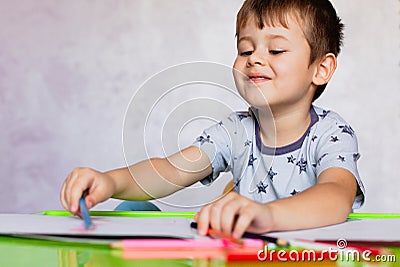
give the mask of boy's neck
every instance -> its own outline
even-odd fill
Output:
[[[290,109],[272,109],[273,120],[269,112],[265,112],[258,110],[260,129],[260,138],[265,146],[274,147],[282,147],[293,143],[301,138],[309,127],[311,121],[310,110],[310,106],[303,106],[299,107],[294,107]]]

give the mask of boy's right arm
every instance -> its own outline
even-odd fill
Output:
[[[211,165],[207,156],[197,147],[191,146],[175,154],[166,158],[154,158],[140,162],[131,166],[106,172],[103,173],[89,168],[77,168],[71,172],[64,182],[60,195],[62,206],[76,216],[80,214],[78,202],[83,193],[87,191],[85,200],[87,207],[91,208],[95,205],[111,197],[123,199],[145,200],[163,197],[173,193],[194,183],[209,175],[212,171]]]

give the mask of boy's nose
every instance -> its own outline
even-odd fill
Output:
[[[263,66],[265,65],[267,61],[266,57],[266,53],[261,51],[257,51],[256,49],[248,58],[248,60],[247,65],[250,66],[259,65]]]

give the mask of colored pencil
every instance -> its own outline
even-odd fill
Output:
[[[269,236],[256,234],[252,233],[245,232],[242,237],[243,238],[253,239],[257,239],[270,243],[275,244],[282,247],[287,247],[290,245],[289,242],[283,239]],[[208,233],[213,233],[217,236],[218,236],[218,232],[215,230],[210,229],[209,228]],[[197,224],[196,222],[192,222],[191,225],[192,228],[197,229]],[[227,235],[222,235],[222,237],[225,237]]]
[[[115,248],[126,250],[138,249],[147,250],[158,250],[162,249],[171,250],[183,249],[184,250],[207,249],[222,249],[239,248],[238,244],[225,239],[125,239],[125,240],[114,242],[110,244],[110,247]],[[244,248],[248,248],[259,249],[263,248],[264,244],[261,240],[251,239],[247,239],[241,241],[240,247]]]

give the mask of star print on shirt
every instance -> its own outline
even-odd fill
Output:
[[[254,157],[252,153],[249,158],[248,165],[249,166],[253,166],[254,161],[258,159]]]
[[[292,196],[298,194],[299,192],[300,191],[296,191],[294,188],[293,191],[290,193]]]
[[[297,162],[296,165],[297,166],[299,167],[299,173],[300,175],[303,171],[306,172],[307,162],[308,161],[304,160],[303,155],[300,160],[300,161]]]
[[[313,143],[318,137],[315,135],[314,135],[311,140],[312,140]]]
[[[331,136],[330,142],[331,142],[335,143],[339,141],[339,138],[336,136]]]
[[[346,133],[352,136],[353,138],[355,133],[354,130],[350,127],[352,126],[346,125],[342,125],[338,127],[341,129],[342,129],[342,133]]]
[[[259,193],[266,193],[266,189],[268,186],[268,184],[264,184],[261,180],[258,185],[257,183],[258,194]]]
[[[340,155],[339,155],[337,159],[338,160],[342,162],[345,162],[345,157],[344,157]]]
[[[210,135],[207,135],[207,138],[204,138],[204,136],[200,136],[195,140],[198,142],[202,145],[206,142],[208,143],[212,143],[214,142],[210,140]]]
[[[275,175],[276,177],[277,173],[275,173],[272,169],[272,167],[270,167],[270,168],[267,175],[269,179],[270,178],[272,182]]]
[[[354,161],[358,161],[360,157],[360,154],[358,153],[354,153],[353,155],[353,159]]]
[[[295,156],[294,158],[292,154],[290,157],[287,157],[288,163],[293,163],[294,164],[296,159]]]
[[[321,118],[322,119],[323,119],[331,112],[329,111],[323,110],[323,113],[322,114],[318,114]]]
[[[244,145],[245,146],[250,146],[252,142],[253,141],[247,140]]]
[[[244,119],[245,118],[250,117],[249,113],[245,112],[241,112],[243,113],[238,113],[237,115],[240,121]]]
[[[218,123],[221,127],[223,124],[223,122],[221,121]]]
[[[313,164],[313,167],[319,166],[320,165],[323,158],[328,155],[328,153],[324,153],[318,160],[317,163]]]

